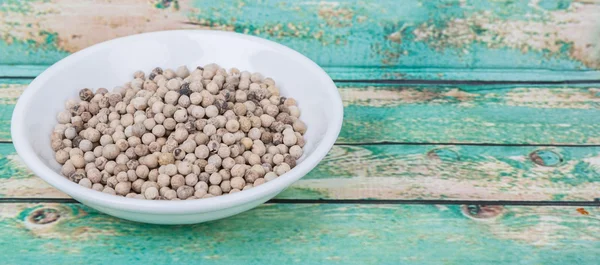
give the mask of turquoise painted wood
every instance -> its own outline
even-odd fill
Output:
[[[598,209],[585,208],[586,215],[579,213],[576,207],[499,207],[411,205],[290,205],[281,204],[266,205],[222,221],[186,226],[162,226],[141,224],[115,219],[78,204],[4,204],[0,211],[0,245],[10,247],[11,251],[2,251],[0,255],[4,264],[72,264],[76,263],[95,264],[266,264],[515,264],[532,265],[597,264],[600,246]]]
[[[165,1],[161,4],[153,4],[146,1],[106,2],[97,0],[75,5],[67,1],[5,0],[0,3],[0,15],[3,19],[0,29],[0,65],[49,65],[73,52],[105,40],[141,32],[174,29],[210,29],[227,30],[264,37],[289,46],[308,56],[324,67],[337,79],[460,79],[483,80],[539,80],[600,79],[600,48],[598,44],[600,33],[600,4],[595,1],[576,1],[554,0],[538,1],[444,0],[428,1],[410,0],[358,1],[354,0],[306,2],[277,0],[259,1]]]
[[[511,146],[447,146],[425,145],[364,145],[354,146],[336,145],[314,170],[276,197],[282,199],[403,199],[451,200],[558,201],[592,201],[600,198],[600,147],[579,147],[557,148],[542,146],[521,147]],[[67,195],[53,188],[28,170],[19,158],[11,144],[0,144],[0,197],[11,198],[68,198]]]
[[[292,47],[316,61],[336,80],[392,79],[557,81],[562,80],[600,80],[600,1],[555,0],[437,0],[327,1],[243,0],[207,1],[194,0],[150,1],[0,0],[0,187],[0,260],[2,264],[137,264],[170,263],[185,264],[511,264],[597,264],[600,253],[600,213],[597,207],[542,207],[462,205],[398,205],[372,204],[382,199],[404,199],[471,200],[480,205],[486,200],[584,202],[598,200],[600,187],[599,88],[597,84],[538,86],[374,85],[338,82],[345,107],[345,119],[338,143],[314,170],[277,197],[295,202],[291,204],[268,204],[234,217],[205,224],[168,227],[135,223],[116,219],[76,203],[47,203],[55,198],[69,198],[29,172],[10,143],[10,120],[15,102],[28,83],[51,64],[79,50],[102,41],[143,32],[174,29],[218,29],[264,37]],[[369,200],[369,204],[299,204],[297,199],[346,199]]]
[[[496,85],[459,86],[451,85],[409,85],[403,86],[387,85],[375,86],[371,84],[351,83],[337,83],[345,106],[344,123],[337,144],[390,142],[395,143],[462,143],[527,144],[547,145],[556,144],[572,145],[585,144],[593,145],[600,143],[600,89],[598,84],[540,86],[530,85],[518,86]],[[0,79],[0,140],[10,140],[10,121],[13,109],[19,96],[29,83],[29,79]]]

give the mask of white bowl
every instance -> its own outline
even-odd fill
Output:
[[[14,144],[19,155],[29,168],[48,183],[84,204],[107,214],[134,221],[161,224],[182,224],[197,223],[227,217],[255,207],[272,198],[313,169],[332,147],[340,131],[343,117],[343,107],[340,96],[333,81],[318,65],[292,49],[264,39],[235,33],[197,30],[182,30],[141,34],[117,39],[98,44],[73,54],[53,65],[33,80],[18,101],[13,114],[11,131]],[[60,175],[60,166],[54,159],[54,153],[50,146],[50,134],[56,122],[56,114],[63,109],[66,99],[77,98],[78,90],[86,87],[94,89],[102,87],[110,89],[131,80],[132,74],[137,70],[148,72],[156,66],[174,69],[179,66],[186,65],[191,68],[209,63],[216,63],[225,68],[236,67],[241,70],[261,73],[274,79],[279,86],[283,96],[296,98],[301,112],[301,119],[307,124],[306,143],[303,156],[295,168],[278,178],[255,188],[233,194],[198,200],[172,201],[151,201],[127,198],[107,194],[83,187]]]

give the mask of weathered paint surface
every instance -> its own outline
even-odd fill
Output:
[[[461,200],[517,200],[540,201],[591,201],[600,197],[600,147],[571,148],[531,147],[440,146],[430,145],[407,146],[403,145],[370,145],[352,146],[336,145],[316,168],[281,194],[276,198],[299,199],[436,199]],[[0,197],[15,198],[67,198],[67,195],[53,188],[28,170],[15,152],[11,144],[0,144]]]
[[[335,78],[347,79],[383,78],[387,79],[410,78],[437,79],[543,79],[599,79],[600,62],[600,3],[596,1],[529,0],[513,1],[472,0],[430,1],[413,0],[400,2],[392,0],[363,2],[354,0],[313,2],[273,0],[263,1],[185,1],[140,1],[130,0],[115,2],[96,0],[83,3],[73,0],[24,1],[6,0],[0,3],[0,64],[51,64],[71,53],[99,42],[136,33],[172,29],[220,29],[261,36],[287,45],[306,55],[327,69]],[[518,69],[555,70],[570,72],[546,71],[533,75]],[[466,69],[480,69],[474,72],[465,72]]]
[[[595,147],[575,148],[556,148],[540,146],[523,147],[507,146],[446,146],[424,145],[371,145],[349,146],[339,145],[334,147],[322,162],[304,178],[294,184],[293,188],[319,192],[323,198],[348,199],[438,199],[558,201],[562,200],[589,201],[596,199],[600,188],[600,148]],[[288,197],[284,192],[281,197]]]
[[[344,124],[337,143],[372,143],[376,142],[445,143],[544,144],[600,144],[600,137],[597,133],[600,129],[600,89],[599,85],[542,86],[446,86],[442,85],[382,86],[375,87],[364,84],[339,83],[339,90],[345,106]],[[10,121],[14,105],[29,81],[24,79],[0,79],[0,140],[10,140]]]
[[[600,212],[596,209],[586,208],[588,215],[581,214],[575,207],[537,207],[425,206],[397,205],[266,205],[231,218],[205,224],[182,226],[162,226],[141,224],[115,219],[78,204],[4,204],[0,209],[0,245],[10,246],[11,251],[0,252],[0,258],[4,264],[34,264],[39,263],[62,264],[82,263],[91,264],[169,264],[224,264],[414,264],[596,264],[600,246]]]
[[[598,86],[423,86],[388,86],[374,87],[355,85],[344,85],[339,89],[345,104],[344,126],[337,143],[409,142],[418,143],[484,143],[507,144],[597,144],[600,140],[597,133],[600,129],[600,114],[599,110],[600,96]]]
[[[53,63],[76,51],[102,41],[136,33],[173,29],[219,29],[260,36],[291,46],[319,63],[334,79],[576,80],[600,80],[600,2],[595,0],[527,0],[507,1],[483,0],[329,1],[237,0],[215,1],[148,1],[0,0],[0,142],[0,168],[0,198],[68,198],[33,174],[24,166],[10,142],[10,119],[15,102],[30,80],[10,77],[34,77]],[[170,227],[140,224],[112,218],[79,204],[29,204],[0,202],[0,243],[2,264],[44,263],[129,264],[134,263],[335,264],[597,264],[600,246],[600,211],[591,207],[537,207],[400,205],[268,204],[234,217],[206,224]],[[314,170],[277,197],[291,199],[431,199],[541,201],[590,201],[600,197],[600,146],[552,147],[548,144],[579,145],[598,144],[600,93],[598,85],[542,86],[370,86],[356,83],[340,85],[346,116],[339,142]],[[488,146],[484,144],[508,144],[504,146]],[[373,144],[386,142],[411,144]]]

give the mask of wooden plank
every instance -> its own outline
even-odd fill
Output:
[[[283,199],[397,199],[462,200],[589,201],[599,198],[600,182],[600,147],[570,148],[485,146],[383,145],[339,146],[334,147],[326,157],[316,168],[277,197]],[[53,188],[31,173],[24,165],[10,144],[0,144],[0,197],[13,198],[69,198],[65,194]]]
[[[306,205],[270,204],[227,219],[203,224],[182,226],[164,226],[141,224],[113,218],[78,204],[20,204],[4,204],[0,209],[0,245],[4,246],[0,256],[4,264],[74,264],[85,260],[85,264],[166,264],[170,263],[185,264],[334,264],[554,264],[597,264],[600,246],[600,212],[596,209],[569,207],[476,207],[418,205]]]
[[[389,86],[375,87],[351,85],[340,89],[345,107],[344,125],[337,143],[364,143],[387,142],[420,143],[482,143],[505,144],[597,144],[600,140],[597,133],[600,128],[600,113],[597,106],[600,101],[597,86],[446,86],[413,86],[397,87]]]
[[[343,127],[337,142],[341,144],[390,142],[397,143],[472,143],[513,144],[561,145],[596,144],[600,143],[600,85],[511,86],[503,85],[454,86],[436,85],[379,86],[375,87],[368,84],[348,83],[338,83],[345,108],[345,114]],[[10,121],[15,103],[29,81],[25,79],[0,79],[0,140],[10,141]]]
[[[240,2],[235,0],[217,1],[138,1],[130,0],[115,2],[96,0],[83,3],[74,0],[26,1],[11,1],[0,2],[0,64],[49,65],[75,51],[106,40],[142,32],[175,29],[210,29],[227,30],[264,37],[289,46],[310,57],[339,79],[421,79],[425,78],[487,80],[495,79],[528,80],[600,79],[600,46],[598,40],[600,29],[600,1],[568,1],[556,0],[538,1],[450,0],[423,1],[409,0],[400,2],[393,0],[367,2],[354,0],[309,2],[277,0]],[[538,71],[535,75],[521,69],[534,69]],[[475,68],[482,71],[468,71]]]
[[[304,178],[294,184],[293,189],[308,191],[321,194],[319,198],[350,199],[416,199],[548,201],[590,201],[600,197],[597,192],[600,188],[599,147],[570,148],[558,148],[539,146],[446,146],[424,145],[377,145],[339,146],[334,147],[322,162]],[[281,197],[293,198],[300,195],[283,193]]]

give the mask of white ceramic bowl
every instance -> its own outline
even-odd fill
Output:
[[[333,81],[318,65],[292,49],[264,39],[229,32],[190,30],[182,30],[141,34],[117,39],[98,44],[73,54],[53,65],[33,80],[18,101],[13,114],[11,131],[14,144],[19,155],[29,168],[48,183],[84,204],[107,214],[134,221],[161,224],[182,224],[197,223],[227,217],[255,207],[270,199],[313,169],[332,147],[340,131],[343,117],[343,107],[340,96]],[[77,97],[79,89],[105,87],[109,89],[131,80],[132,74],[137,70],[148,72],[156,66],[173,69],[186,64],[189,68],[215,62],[225,68],[236,67],[241,70],[261,73],[268,77],[272,77],[280,87],[282,96],[296,98],[301,112],[301,119],[307,124],[306,143],[303,156],[297,166],[289,172],[274,180],[252,189],[229,195],[197,200],[173,201],[150,201],[114,196],[79,186],[60,175],[60,166],[54,159],[54,153],[50,146],[50,134],[56,122],[56,114],[64,108],[64,102],[68,99]]]

